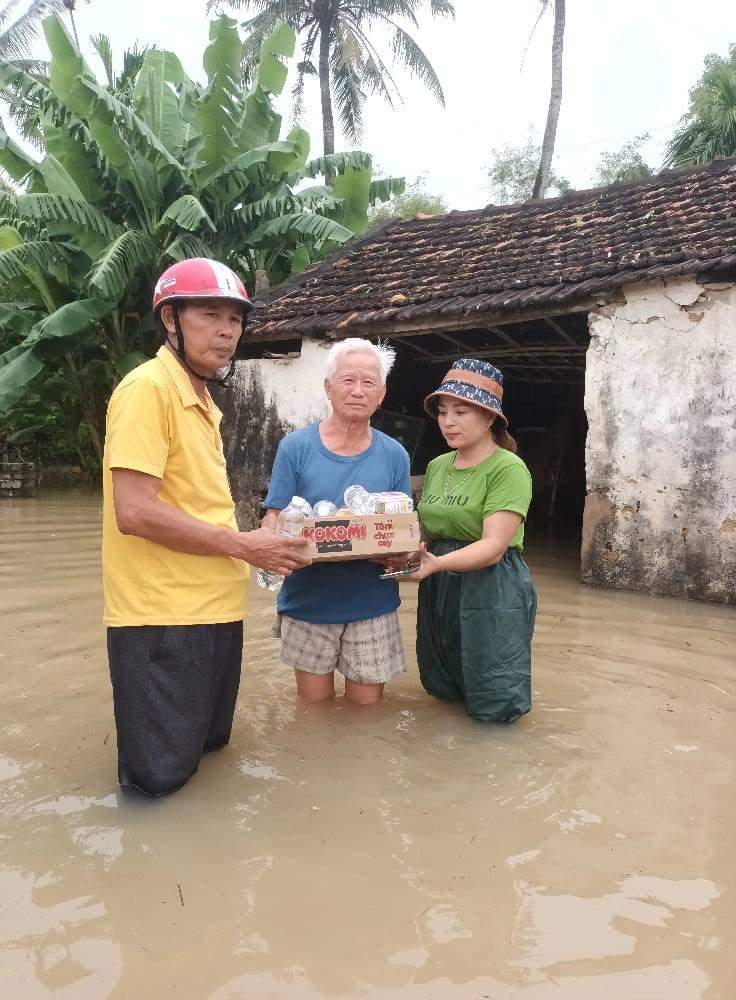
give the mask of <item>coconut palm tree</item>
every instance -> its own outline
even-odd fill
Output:
[[[8,0],[0,9],[0,62],[14,62],[27,72],[32,73],[45,72],[46,64],[32,58],[31,47],[38,34],[41,21],[47,16],[63,7],[63,0],[33,0],[29,3],[23,3],[19,0]],[[13,93],[0,88],[0,101],[6,105],[11,117],[15,119],[23,136],[34,140],[38,136],[35,117],[29,121],[24,113],[23,105]],[[0,116],[0,127],[4,126]]]
[[[419,10],[426,2],[432,16],[455,17],[454,0],[229,0],[230,6],[254,14],[244,25],[249,38],[244,52],[243,70],[247,79],[257,63],[260,45],[279,18],[290,23],[302,39],[302,55],[293,92],[293,113],[296,121],[302,112],[304,85],[307,76],[318,76],[320,84],[324,155],[334,154],[335,132],[333,102],[336,106],[341,128],[349,141],[356,142],[361,136],[363,106],[368,92],[379,93],[391,106],[400,96],[399,88],[369,31],[373,27],[387,29],[390,34],[393,59],[422,81],[434,97],[444,106],[443,90],[431,62],[415,40],[395,19],[404,18],[417,28]],[[210,8],[220,0],[209,0]]]
[[[711,55],[706,58],[704,75],[690,93],[690,108],[667,146],[665,164],[669,166],[688,166],[723,158],[736,156],[736,45],[731,45],[728,58]]]
[[[0,60],[7,62],[22,63],[26,64],[31,55],[30,49],[32,43],[37,36],[40,23],[46,16],[63,6],[63,0],[33,0],[23,8],[22,0],[8,0],[0,10]]]
[[[543,198],[548,185],[555,144],[557,127],[562,99],[562,63],[566,9],[564,0],[554,0],[554,22],[552,48],[552,78],[548,111],[539,167],[532,192],[532,198]],[[541,0],[542,6],[540,17],[544,14],[551,4],[553,0]]]

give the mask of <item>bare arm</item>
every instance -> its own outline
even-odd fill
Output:
[[[483,534],[481,539],[462,548],[439,557],[431,555],[422,544],[420,571],[406,578],[417,582],[434,573],[444,571],[467,572],[494,565],[500,562],[507,550],[512,539],[523,519],[520,515],[510,511],[499,511],[483,520]]]
[[[290,538],[265,527],[249,532],[241,532],[209,524],[163,502],[157,495],[162,480],[138,471],[118,468],[112,471],[114,505],[117,525],[121,533],[138,536],[175,550],[197,555],[217,555],[228,556],[286,576],[295,569],[310,564],[305,552],[308,543],[302,539]]]
[[[273,531],[277,530],[278,522],[278,516],[280,513],[280,509],[271,508],[267,508],[266,513],[262,519],[261,524],[262,527]]]

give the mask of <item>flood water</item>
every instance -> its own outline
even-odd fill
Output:
[[[166,800],[121,798],[115,782],[115,739],[101,615],[99,498],[63,495],[0,504],[0,991],[1,998],[247,1000],[349,998],[428,1000],[695,1000],[733,997],[736,845],[734,674],[736,619],[732,609],[580,588],[574,558],[533,551],[529,558],[540,592],[532,713],[511,728],[484,726],[422,693],[412,649],[416,591],[404,584],[403,622],[410,669],[378,708],[297,705],[290,672],[279,665],[269,631],[273,596],[253,590],[241,691],[231,747],[207,757],[190,785]]]

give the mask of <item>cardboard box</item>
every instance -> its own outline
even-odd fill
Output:
[[[338,516],[327,519],[306,519],[303,533],[310,543],[308,554],[315,563],[368,558],[376,556],[417,551],[420,543],[420,528],[417,513]]]

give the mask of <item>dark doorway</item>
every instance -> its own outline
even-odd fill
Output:
[[[423,398],[436,388],[454,360],[463,356],[486,358],[502,370],[505,377],[504,408],[521,455],[531,471],[534,487],[534,498],[528,521],[528,536],[531,541],[579,543],[585,497],[585,447],[587,424],[584,408],[585,353],[589,342],[587,313],[579,313],[457,332],[436,332],[397,338],[390,341],[397,350],[397,360],[384,404],[386,430],[402,416],[415,419],[405,421],[406,440],[412,440],[416,417],[422,420],[421,432],[413,450],[412,475],[421,478],[430,460],[448,449],[436,423],[423,414]]]

